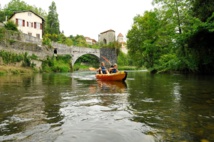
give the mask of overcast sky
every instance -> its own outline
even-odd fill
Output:
[[[53,1],[55,1],[57,8],[57,12],[59,16],[60,26],[60,30],[63,30],[65,35],[67,36],[71,35],[76,36],[77,34],[89,37],[98,40],[98,35],[102,32],[111,29],[115,31],[117,37],[118,33],[122,33],[125,39],[127,33],[131,28],[133,22],[133,18],[140,13],[141,15],[147,10],[153,9],[152,3],[151,5],[152,0],[22,0],[31,5],[42,8],[48,13],[49,7]],[[5,4],[7,4],[12,0],[0,0],[1,7],[4,8]]]

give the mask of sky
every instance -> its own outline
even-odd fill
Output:
[[[67,36],[73,35],[74,36],[78,35],[82,35],[86,37],[89,37],[93,39],[98,40],[98,35],[101,33],[110,29],[114,30],[116,37],[120,33],[123,35],[125,40],[126,40],[127,31],[131,29],[133,22],[133,18],[137,15],[142,15],[147,10],[152,10],[153,8],[152,4],[152,0],[22,0],[28,4],[33,6],[40,7],[48,13],[49,7],[53,1],[56,3],[58,17],[60,24],[60,31],[64,31],[64,34]],[[4,8],[6,4],[7,4],[12,0],[0,0],[1,8]]]

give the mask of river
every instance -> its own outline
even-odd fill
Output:
[[[113,142],[210,142],[214,141],[214,76],[185,75],[175,74],[160,74],[152,75],[145,71],[128,71],[128,76],[126,82],[109,82],[97,81],[95,78],[95,72],[83,72],[48,74],[22,75],[4,76],[0,76],[0,141],[31,142]]]

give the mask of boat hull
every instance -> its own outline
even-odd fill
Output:
[[[109,74],[96,74],[96,78],[99,80],[112,81],[125,81],[127,76],[127,72],[125,71],[118,71],[120,72]]]

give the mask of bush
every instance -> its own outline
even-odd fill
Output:
[[[17,54],[9,52],[7,52],[3,50],[0,51],[0,56],[1,56],[5,64],[6,62],[6,64],[11,63],[19,62],[23,60],[24,60],[24,55],[22,54]]]
[[[8,30],[18,31],[17,25],[12,21],[8,21],[5,25],[5,28]]]
[[[117,61],[118,65],[123,66],[128,66],[129,65],[128,62],[128,55],[124,54],[126,53],[120,52],[119,51],[118,60]]]
[[[5,36],[5,28],[0,28],[0,42]]]
[[[42,66],[42,70],[45,72],[69,72],[71,70],[70,65],[70,61],[71,57],[70,55],[66,55],[64,56],[59,56],[55,57],[53,56],[52,58],[48,57],[47,60],[43,61]]]

